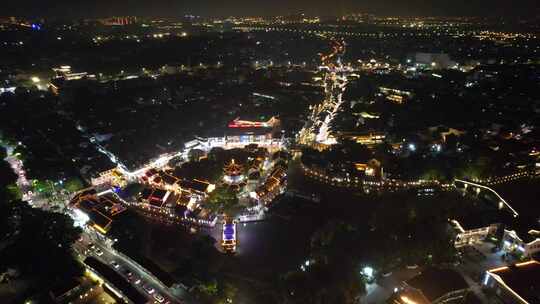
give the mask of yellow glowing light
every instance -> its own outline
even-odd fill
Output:
[[[96,224],[95,224],[91,226],[100,232],[100,233],[105,234],[108,232],[100,226]]]
[[[400,299],[406,304],[416,304],[418,303],[414,301],[405,296],[401,296]]]

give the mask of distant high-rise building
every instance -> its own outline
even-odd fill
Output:
[[[8,16],[10,17],[0,17],[0,23],[10,24],[14,24],[18,22],[17,18],[12,16]]]
[[[429,53],[419,52],[414,54],[412,60],[409,58],[408,62],[410,61],[414,61],[414,64],[419,67],[434,69],[445,69],[454,66],[455,62],[451,60],[448,54],[442,53]]]
[[[123,26],[132,24],[137,23],[137,17],[131,16],[121,16],[119,17],[113,17],[101,19],[98,21],[104,25],[111,26]]]

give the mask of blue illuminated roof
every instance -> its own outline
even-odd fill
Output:
[[[235,231],[234,224],[226,224],[224,225],[223,234],[223,239],[227,241],[236,239],[235,238]]]

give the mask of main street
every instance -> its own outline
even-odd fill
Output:
[[[7,145],[2,146],[6,149],[7,155],[5,159],[9,164],[17,176],[17,180],[16,183],[22,196],[22,200],[29,202],[33,207],[60,212],[64,210],[69,198],[69,193],[60,190],[54,187],[54,185],[51,181],[51,186],[54,190],[52,194],[52,198],[46,197],[44,194],[34,190],[34,185],[32,185],[31,181],[27,179],[23,161],[18,158],[14,153],[14,148]]]
[[[147,270],[140,265],[118,252],[109,245],[108,242],[93,236],[91,232],[84,230],[80,240],[73,246],[81,260],[88,256],[93,256],[117,272],[123,277],[135,288],[148,299],[149,303],[177,303],[187,303],[187,294],[179,289],[175,289],[173,295],[173,290],[164,285]],[[155,296],[157,293],[165,298],[161,301],[158,301]],[[151,294],[142,287],[155,290]],[[128,272],[132,272],[130,276],[127,275]],[[92,248],[89,247],[93,244]]]

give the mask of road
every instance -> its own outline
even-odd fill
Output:
[[[384,303],[393,293],[395,288],[401,286],[403,281],[406,281],[419,274],[422,268],[412,269],[402,268],[394,271],[386,277],[382,277],[378,279],[376,283],[366,285],[366,294],[360,298],[360,303],[365,304],[373,304]]]
[[[59,212],[64,211],[66,204],[69,199],[69,194],[64,191],[56,191],[56,188],[52,195],[53,199],[48,198],[43,194],[36,191],[32,191],[33,187],[31,183],[27,178],[23,162],[13,154],[14,148],[9,146],[5,146],[8,155],[5,159],[18,177],[16,183],[22,195],[22,200],[29,202],[32,207]]]
[[[173,303],[187,303],[185,299],[179,300],[173,295],[170,289],[157,280],[146,270],[141,266],[126,258],[113,249],[104,242],[94,237],[93,238],[89,232],[83,232],[81,239],[73,247],[83,260],[85,256],[93,256],[105,264],[108,265],[127,280],[129,278],[125,275],[128,271],[133,274],[132,278],[140,278],[141,282],[136,284],[134,279],[131,280],[130,284],[147,297],[150,303]],[[151,295],[143,289],[143,286],[148,286],[155,290]],[[162,302],[157,301],[154,297],[155,293],[161,295],[165,298]],[[92,243],[94,244],[96,249],[90,249],[88,245]],[[116,262],[119,266],[118,268],[113,267],[112,262]],[[103,254],[97,255],[98,248]]]

